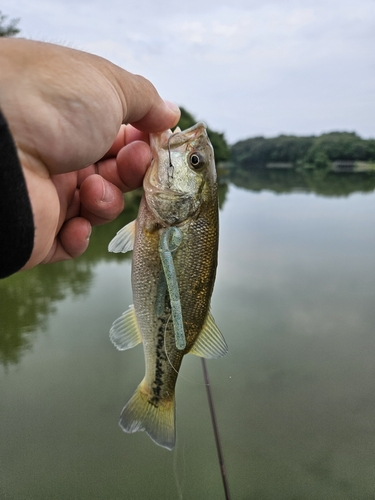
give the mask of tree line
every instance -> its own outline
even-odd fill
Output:
[[[281,163],[287,163],[294,167],[327,168],[333,161],[352,161],[375,162],[375,139],[363,139],[354,132],[331,132],[316,136],[302,136],[282,135],[273,138],[255,137],[240,141],[231,147],[231,160],[236,168],[264,167],[270,164]]]

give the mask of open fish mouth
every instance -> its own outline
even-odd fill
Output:
[[[166,142],[162,145],[163,149],[177,148],[183,145],[188,142],[196,139],[201,136],[203,140],[207,138],[206,125],[202,122],[200,122],[183,131],[178,127],[173,131],[167,131],[170,133],[166,137]]]

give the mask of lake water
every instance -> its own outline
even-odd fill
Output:
[[[232,499],[276,500],[362,500],[375,498],[375,198],[373,187],[361,192],[313,189],[287,183],[288,189],[277,189],[249,181],[223,186],[218,274],[211,309],[228,343],[230,352],[225,358],[207,361]],[[142,346],[119,353],[107,338],[111,324],[131,303],[130,258],[106,253],[108,242],[120,227],[134,215],[134,207],[109,226],[95,228],[89,250],[77,261],[39,267],[0,281],[0,499],[5,500],[44,500],[222,499],[224,495],[199,357],[186,356],[177,384],[177,444],[173,453],[158,447],[144,433],[124,434],[117,424],[120,411],[144,375]]]

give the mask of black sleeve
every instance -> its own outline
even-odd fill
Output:
[[[33,248],[34,240],[34,226],[32,210],[25,181],[13,139],[4,117],[0,111],[0,278],[4,278],[21,269],[29,259]]]

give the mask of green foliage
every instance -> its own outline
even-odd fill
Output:
[[[249,168],[263,167],[270,163],[289,162],[295,167],[328,169],[333,161],[375,161],[375,139],[364,140],[354,133],[342,132],[331,132],[318,137],[312,136],[302,137],[282,135],[274,138],[257,137],[238,142],[231,148],[231,158],[236,167]]]
[[[314,144],[308,151],[305,157],[303,158],[304,164],[313,164],[316,168],[321,169],[327,169],[330,165],[329,158],[325,150],[320,148],[318,144]]]
[[[215,159],[217,163],[227,161],[230,156],[230,149],[225,139],[224,134],[214,131],[207,126],[207,132],[215,152]],[[182,107],[180,107],[181,111],[181,117],[178,125],[182,131],[194,125],[197,121],[191,114]]]
[[[180,105],[181,115],[179,123],[178,121],[178,126],[183,130],[184,130],[191,127],[192,126],[196,123],[196,119],[186,110],[182,107]]]
[[[18,34],[21,31],[17,28],[18,22],[19,24],[19,19],[12,19],[7,23],[9,24],[5,24],[8,17],[8,16],[4,15],[0,10],[0,37],[11,37]]]
[[[358,160],[363,161],[375,161],[375,139],[365,140],[359,137],[356,133],[342,132],[330,132],[322,135],[316,138],[314,144],[314,149],[324,152],[330,161],[344,160],[345,161],[354,161]]]
[[[209,128],[207,128],[208,135],[214,149],[216,163],[224,162],[228,160],[230,156],[230,149],[224,137],[223,133],[216,132]]]
[[[305,156],[310,147],[312,146],[314,137],[301,137],[281,135],[279,137],[267,139],[261,136],[237,142],[231,149],[231,157],[233,162],[237,165],[242,166],[250,164],[260,167],[264,166],[268,163],[279,162],[290,162],[294,163]]]

